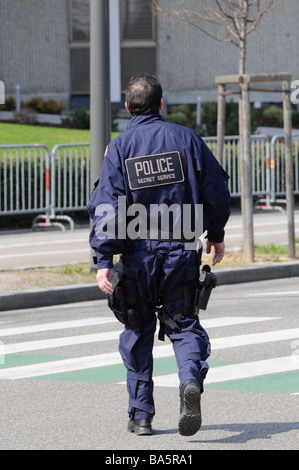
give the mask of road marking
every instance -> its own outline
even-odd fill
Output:
[[[9,369],[4,369],[0,370],[0,379],[17,379],[54,374],[97,367],[107,366],[122,363],[121,358],[118,352],[116,353],[107,353],[99,355],[80,358],[75,358],[52,362],[35,365],[16,367]],[[296,329],[282,330],[264,333],[235,336],[224,338],[218,338],[211,340],[213,349],[223,349],[246,345],[259,344],[262,342],[277,341],[299,337],[299,328]],[[57,347],[57,341],[65,341],[63,345],[78,344],[83,344],[84,340],[92,341],[96,340],[95,336],[103,335],[118,334],[117,332],[100,333],[96,335],[80,335],[80,337],[75,337],[56,339],[53,347]],[[171,344],[163,346],[156,346],[153,351],[154,358],[168,357],[173,356],[173,349]],[[18,352],[31,349],[27,348],[26,343],[5,345],[4,353],[8,347],[10,351]],[[35,342],[27,342],[30,347],[34,347],[33,343],[38,343],[37,346],[40,347],[42,342],[47,348],[51,347],[49,340]],[[297,367],[289,370],[295,370],[299,369],[299,364],[292,366]],[[79,343],[74,343],[74,341],[79,341]],[[290,361],[290,355],[287,360]]]
[[[247,297],[253,297],[274,296],[294,295],[299,295],[299,290],[295,291],[290,291],[272,292],[267,292],[255,293],[247,294]]]
[[[205,380],[205,385],[244,379],[278,373],[294,371],[299,370],[299,364],[292,363],[290,355],[283,357],[251,362],[226,365],[210,368],[207,376]],[[178,374],[169,374],[171,375],[158,376],[154,379],[155,386],[172,387],[178,387],[179,383]]]
[[[113,316],[109,317],[95,317],[78,320],[73,320],[62,322],[57,322],[44,324],[40,324],[22,327],[15,327],[4,329],[0,329],[0,338],[8,336],[30,333],[63,329],[80,327],[110,323],[115,323],[119,321]],[[282,317],[220,317],[218,318],[214,318],[202,320],[201,323],[205,328],[219,327],[243,324],[279,319]]]
[[[0,249],[4,249],[17,248],[35,246],[33,247],[40,246],[49,245],[49,240],[47,241],[35,242],[22,243],[16,244],[12,244],[0,245]],[[50,242],[51,246],[55,244],[75,243],[79,243],[83,242],[88,244],[88,239],[84,238],[85,239],[81,239],[77,238],[79,239],[51,240]]]
[[[281,319],[281,317],[247,317],[243,316],[245,317],[222,317],[209,319],[209,318],[201,320],[200,322],[204,328],[220,327],[236,325],[253,323],[256,322],[270,321],[271,320]]]
[[[4,329],[0,329],[0,338],[15,335],[47,331],[64,329],[81,327],[111,323],[117,322],[117,319],[114,317],[96,317],[84,319],[73,320],[62,322],[57,322],[27,326],[23,327],[15,327]]]
[[[271,342],[280,341],[299,338],[299,328],[292,328],[294,329],[289,329],[258,333],[243,335],[239,335],[227,337],[217,338],[211,340],[213,350],[222,349],[233,347],[237,347],[246,345],[261,344]]]
[[[120,334],[123,330],[119,330],[115,331],[99,333],[81,335],[59,338],[54,338],[42,340],[28,341],[19,343],[4,345],[4,354],[13,354],[21,352],[35,351],[40,350],[77,345],[88,344],[97,342],[117,340]]]
[[[5,354],[13,354],[23,352],[34,351],[53,348],[107,341],[118,339],[123,330],[116,330],[107,332],[88,334],[84,334],[59,338],[53,338],[41,340],[36,340],[10,344],[4,344],[4,350]],[[257,335],[258,334],[241,335],[225,338],[216,338],[213,342],[213,349],[226,348],[238,345],[251,344],[256,344],[256,342],[264,342],[285,339],[293,339],[299,337],[299,327],[297,334],[294,329],[288,330],[279,330],[275,336],[273,332]],[[209,323],[209,328],[233,324],[243,323],[245,319],[239,318],[239,322],[235,317],[229,317],[225,322],[225,318],[219,319],[210,319],[205,323]],[[252,322],[253,318],[247,318],[247,322]],[[263,320],[268,319],[273,319],[273,317],[264,317]],[[18,328],[11,328],[9,332],[11,335],[11,330],[18,330]],[[254,321],[262,321],[258,317]],[[68,324],[63,326],[69,327],[69,321]],[[2,336],[0,329],[0,339]],[[53,325],[57,328],[57,324]],[[45,331],[44,329],[38,331]]]
[[[265,236],[279,234],[284,234],[288,233],[288,230],[286,229],[284,230],[279,230],[267,232],[257,232],[259,231],[254,232],[254,235],[257,236]],[[242,236],[240,234],[226,234],[224,239],[239,238]]]
[[[5,255],[0,256],[0,259],[14,258],[17,257],[19,258],[24,257],[41,256],[46,255],[52,255],[62,254],[81,253],[89,252],[89,248],[81,248],[83,249],[79,249],[71,250],[69,249],[61,251],[51,251],[41,252],[25,253],[15,254]]]
[[[278,220],[273,220],[270,222],[258,222],[254,221],[254,227],[261,227],[272,226],[272,225],[276,226],[279,224],[277,223],[282,223],[287,224],[287,220],[286,216],[283,220],[281,217],[282,214],[279,214],[277,218]],[[233,222],[228,222],[226,229],[243,229],[243,225],[241,224],[232,225]],[[297,217],[295,217],[295,222],[299,222],[299,218]]]

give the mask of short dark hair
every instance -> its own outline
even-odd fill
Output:
[[[130,80],[126,90],[125,97],[128,108],[132,116],[143,114],[147,115],[150,114],[157,114],[159,111],[162,95],[162,87],[156,77],[147,73],[141,73],[133,76]]]

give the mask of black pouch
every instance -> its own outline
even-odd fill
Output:
[[[198,315],[194,312],[194,304],[196,295],[197,287],[197,283],[195,280],[194,282],[190,282],[185,285],[184,290],[184,316],[188,317],[189,318],[194,318]]]
[[[107,296],[109,308],[112,310],[115,316],[119,321],[127,326],[134,331],[140,331],[140,321],[138,313],[139,307],[139,299],[136,282],[133,273],[121,262],[115,264],[111,270],[111,276],[110,280],[113,286],[114,290],[112,294]]]

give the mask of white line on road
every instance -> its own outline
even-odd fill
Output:
[[[23,253],[13,254],[0,256],[0,259],[15,258],[31,257],[36,256],[40,256],[49,255],[54,256],[52,255],[62,254],[83,253],[87,253],[90,251],[88,247],[86,248],[79,249],[73,250],[67,249],[67,252],[66,250],[60,251],[53,251],[41,252]]]
[[[212,346],[213,350],[235,347],[246,345],[260,344],[265,343],[299,338],[299,328],[292,328],[294,329],[289,329],[273,331],[243,335],[232,336],[228,337],[216,338],[212,340]]]
[[[97,342],[110,341],[118,339],[123,330],[115,330],[106,332],[80,335],[58,338],[54,338],[16,343],[4,345],[4,350],[5,354],[12,354],[22,352],[34,351],[76,345],[88,344]],[[242,335],[219,338],[213,339],[213,350],[220,349],[267,342],[299,338],[299,327],[298,329],[282,330],[265,333]]]
[[[98,317],[60,322],[56,322],[43,324],[39,324],[21,327],[14,327],[10,328],[0,329],[0,338],[15,335],[26,334],[47,331],[56,330],[89,326],[95,325],[99,325],[109,323],[114,323],[118,321],[115,317],[111,316],[112,317]]]
[[[94,317],[85,319],[56,322],[53,323],[39,324],[21,327],[15,327],[0,329],[0,338],[15,335],[47,331],[72,328],[104,324],[109,323],[114,323],[119,321],[113,316],[109,317]],[[236,325],[280,319],[280,317],[220,317],[218,318],[210,318],[201,321],[201,324],[206,328],[218,327]]]
[[[47,240],[39,242],[35,241],[25,243],[11,244],[7,243],[6,245],[0,245],[0,249],[4,249],[17,248],[28,247],[33,246],[31,247],[42,246],[47,246],[56,244],[75,243],[84,243],[88,244],[88,238],[80,238],[76,239],[70,238],[69,239],[59,240]]]
[[[109,353],[93,356],[89,356],[82,358],[69,359],[26,366],[14,367],[13,368],[0,370],[0,379],[15,379],[61,373],[76,370],[88,369],[96,367],[101,367],[122,363],[119,353]],[[229,337],[229,341],[224,338],[217,338],[211,342],[214,349],[222,349],[246,345],[259,344],[263,342],[278,341],[288,339],[299,338],[299,328],[293,329],[256,334],[244,335],[233,337]],[[171,357],[173,354],[172,344],[155,347],[153,353],[154,358]],[[69,344],[72,338],[67,338]],[[6,348],[4,344],[4,355],[6,352]],[[296,367],[299,369],[299,362]],[[8,345],[13,347],[17,345]],[[81,335],[84,336],[91,336],[89,335]],[[288,359],[290,362],[290,355]]]
[[[296,291],[291,291],[271,292],[267,292],[255,293],[247,294],[247,297],[253,297],[274,296],[294,295],[299,295],[299,291],[298,290]]]
[[[276,226],[279,224],[287,224],[287,218],[285,213],[285,217],[282,217],[282,214],[277,214],[277,217],[271,221],[265,222],[266,221],[260,222],[256,222],[258,221],[254,220],[254,228],[259,227],[274,226],[272,225]],[[226,228],[229,229],[243,229],[243,227],[242,223],[238,223],[234,225],[233,224],[233,217],[231,217],[228,222]],[[295,222],[299,222],[299,217],[295,217]],[[264,214],[259,214],[264,216],[266,215]],[[255,215],[254,218],[255,220]]]
[[[257,236],[264,236],[280,234],[286,234],[288,233],[287,229],[283,230],[275,230],[268,232],[254,232],[254,235]],[[226,241],[227,239],[236,238],[241,238],[242,236],[242,234],[232,234],[226,233],[225,237]]]
[[[213,367],[209,369],[209,372],[205,380],[205,384],[210,384],[250,378],[277,373],[295,371],[299,370],[299,363],[292,362],[290,356],[286,356],[284,357],[274,358],[265,360],[243,363],[226,365],[226,366]],[[178,374],[169,374],[171,375],[157,376],[154,380],[155,386],[172,387],[178,387],[179,383]]]
[[[120,334],[123,330],[114,331],[81,335],[72,336],[60,338],[54,338],[41,340],[29,341],[19,343],[4,345],[4,353],[7,354],[16,354],[14,353],[33,351],[42,350],[60,347],[64,347],[74,345],[79,345],[105,341],[110,341],[118,339]]]

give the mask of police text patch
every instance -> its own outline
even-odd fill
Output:
[[[184,174],[180,154],[177,152],[168,152],[170,153],[165,153],[139,157],[134,157],[126,160],[125,162],[128,175],[129,183],[131,189],[134,190],[155,186],[177,183],[184,181]]]

